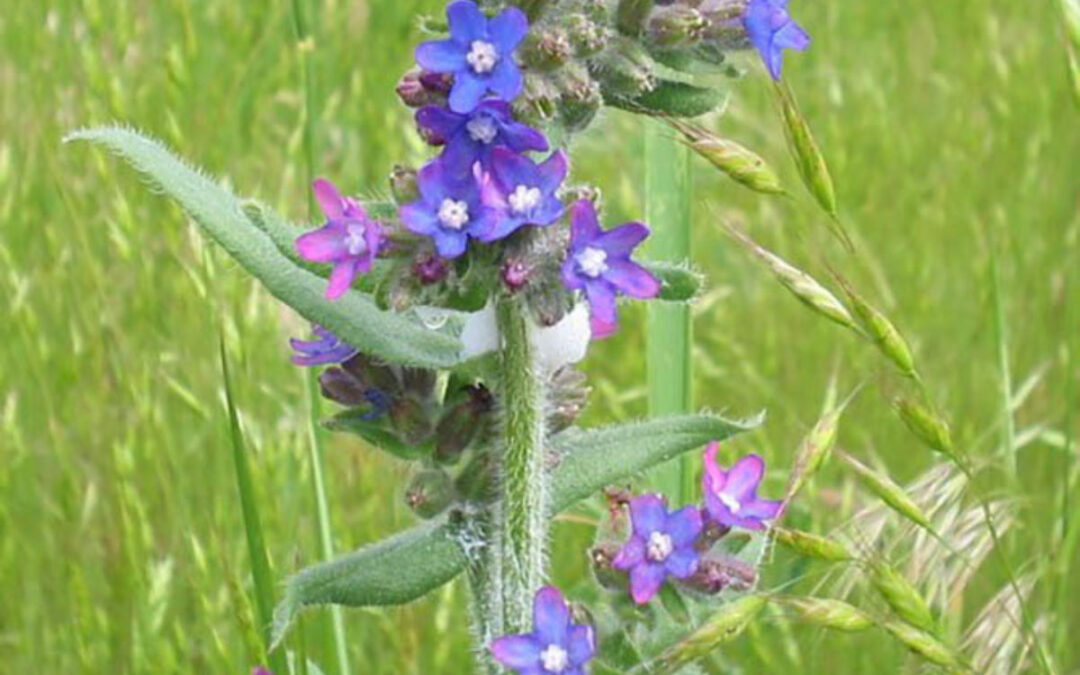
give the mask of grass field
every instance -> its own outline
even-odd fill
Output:
[[[289,364],[286,339],[305,327],[199,236],[177,208],[146,190],[125,166],[86,146],[61,146],[62,134],[76,127],[120,121],[158,135],[206,169],[300,221],[307,212],[298,58],[288,3],[158,0],[14,1],[0,15],[0,580],[0,673],[244,673],[261,658],[217,352],[225,336],[276,579],[320,558],[307,443],[306,375]],[[896,383],[874,351],[806,311],[722,233],[720,218],[736,221],[767,246],[824,280],[831,263],[895,320],[915,349],[930,391],[951,419],[955,437],[985,465],[979,486],[1000,501],[1006,553],[1031,588],[1028,606],[1060,673],[1080,669],[1080,653],[1069,628],[1080,624],[1080,581],[1076,580],[1080,498],[1075,495],[1080,309],[1080,112],[1070,94],[1060,24],[1055,4],[991,0],[907,3],[792,0],[793,11],[815,38],[811,51],[787,59],[786,74],[828,158],[858,255],[847,255],[830,238],[790,164],[766,77],[756,68],[735,86],[728,114],[709,123],[768,157],[796,196],[766,200],[697,165],[694,260],[711,281],[695,312],[696,402],[740,416],[767,409],[768,424],[738,445],[760,451],[777,470],[766,489],[778,495],[799,440],[818,417],[831,380],[841,395],[866,384],[842,421],[839,446],[907,482],[934,466],[935,459],[908,436],[888,407]],[[417,14],[440,11],[433,0],[312,0],[316,171],[359,193],[383,192],[391,163],[425,157],[392,86],[410,62]],[[466,673],[470,666],[464,584],[456,583],[407,608],[346,613],[351,661],[358,674]],[[839,637],[777,620],[761,624],[723,653],[730,673],[917,672],[920,663],[880,632]],[[346,551],[407,526],[414,520],[400,496],[405,468],[354,440],[334,437],[325,457],[336,549]],[[639,119],[613,111],[574,147],[575,176],[603,186],[613,217],[632,218],[642,210]],[[991,560],[968,578],[924,541],[898,542],[906,531],[886,528],[882,545],[955,617],[945,629],[956,643],[1005,578]],[[645,408],[642,311],[632,307],[621,335],[594,348],[587,365],[595,387],[587,424],[638,417]],[[801,498],[791,522],[822,533],[842,525],[869,500],[839,463],[832,463]],[[554,575],[566,587],[584,579],[589,527],[570,521],[558,525]],[[768,582],[836,595],[847,579],[777,554]],[[312,613],[289,643],[332,672],[328,614]],[[1016,644],[1012,626],[992,613],[972,639],[972,652]],[[989,672],[1007,673],[1023,659],[1004,650]],[[942,516],[960,520],[967,502],[946,507]],[[953,543],[965,549],[984,540],[974,533]]]

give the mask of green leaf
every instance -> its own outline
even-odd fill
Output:
[[[468,561],[462,545],[455,536],[455,528],[442,519],[409,530],[331,561],[306,568],[288,580],[283,599],[274,612],[272,639],[274,645],[279,644],[298,612],[305,607],[335,603],[348,606],[379,606],[405,604],[451,580],[464,569]]]
[[[761,424],[762,416],[737,423],[712,414],[690,414],[655,418],[644,422],[624,424],[588,430],[569,429],[552,438],[551,443],[563,456],[555,472],[553,505],[560,511],[606,486],[691,450],[699,448],[713,440],[722,440],[757,427]]]
[[[631,97],[605,94],[606,102],[615,107],[638,113],[679,117],[696,117],[707,113],[721,106],[727,98],[727,93],[722,89],[698,87],[687,83],[669,80],[660,80],[650,91]]]
[[[167,151],[160,143],[128,129],[111,127],[76,131],[68,135],[64,141],[86,140],[106,148],[126,160],[166,194],[176,200],[203,229],[276,297],[292,307],[309,320],[324,326],[355,347],[389,362],[426,367],[447,368],[459,362],[460,344],[454,337],[427,329],[404,315],[379,310],[368,295],[352,290],[337,301],[329,301],[324,296],[326,282],[315,274],[298,266],[284,254],[267,231],[254,226],[241,200]]]
[[[330,562],[306,568],[288,580],[284,599],[275,611],[273,641],[279,642],[299,611],[308,606],[333,603],[354,607],[402,604],[413,600],[449,581],[466,567],[468,559],[463,549],[467,543],[482,543],[476,531],[469,529],[467,523],[453,525],[444,519],[414,528]],[[554,436],[550,441],[562,456],[554,475],[553,510],[561,511],[605,486],[685,452],[699,448],[711,440],[722,440],[760,425],[760,416],[745,422],[735,422],[710,414],[665,417],[644,422],[586,430],[570,429]]]
[[[686,265],[663,262],[648,261],[640,263],[661,282],[661,288],[657,300],[684,302],[691,300],[699,294],[704,281],[703,276]]]

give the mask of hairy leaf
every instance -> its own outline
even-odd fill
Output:
[[[687,301],[693,299],[700,291],[704,280],[701,274],[686,266],[672,263],[648,261],[641,264],[661,282],[661,289],[657,299],[668,301]]]
[[[678,117],[696,117],[707,113],[721,106],[727,98],[726,91],[718,89],[698,87],[687,83],[670,80],[661,80],[649,91],[632,97],[604,92],[606,102],[615,107],[637,113]]]
[[[426,328],[403,315],[379,310],[367,295],[353,290],[333,303],[324,297],[326,282],[314,273],[298,266],[285,255],[267,232],[253,224],[241,201],[229,192],[173,155],[160,143],[129,129],[110,127],[72,132],[65,140],[86,140],[107,148],[127,161],[173,199],[220,245],[248,271],[262,282],[273,295],[295,309],[306,318],[327,328],[355,347],[389,362],[428,367],[450,367],[458,362],[460,344],[455,338]],[[285,236],[278,231],[274,237]]]

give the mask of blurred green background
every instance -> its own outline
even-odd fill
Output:
[[[245,673],[260,657],[250,601],[249,568],[229,449],[217,350],[220,333],[227,337],[275,578],[319,558],[306,441],[305,375],[289,364],[286,338],[305,326],[200,238],[176,207],[147,191],[125,166],[86,146],[61,146],[61,136],[75,127],[120,121],[160,136],[190,159],[298,221],[307,214],[298,62],[288,3],[161,0],[13,1],[0,14],[0,512],[0,673]],[[768,409],[768,424],[738,446],[763,452],[775,470],[765,492],[778,495],[799,440],[818,416],[831,378],[841,394],[867,383],[842,423],[840,447],[886,466],[897,480],[913,479],[935,461],[903,431],[886,402],[896,384],[873,351],[805,310],[721,233],[720,218],[738,222],[763,243],[824,280],[831,263],[895,320],[914,345],[930,390],[951,418],[957,439],[990,463],[1001,446],[1003,400],[999,348],[1004,344],[1014,392],[1031,385],[1014,406],[1021,472],[1015,484],[989,470],[988,490],[1007,499],[1016,520],[1006,545],[1015,565],[1036,581],[1030,602],[1063,673],[1080,653],[1059,632],[1079,618],[1080,582],[1067,583],[1076,557],[1059,555],[1080,510],[1061,503],[1075,464],[1065,449],[1077,430],[1076,389],[1066,386],[1078,347],[1075,273],[1080,267],[1080,113],[1070,96],[1058,13],[1052,4],[997,0],[886,2],[792,0],[792,11],[815,38],[808,54],[788,56],[785,72],[828,158],[858,255],[848,256],[830,239],[788,160],[766,76],[752,59],[726,114],[709,123],[766,156],[791,188],[793,199],[763,199],[696,163],[694,261],[709,277],[709,290],[695,308],[696,403],[737,416]],[[383,193],[390,164],[426,156],[392,87],[411,61],[417,14],[441,11],[435,0],[312,0],[318,172],[361,194]],[[464,585],[456,583],[409,607],[346,614],[353,668],[362,673],[465,673],[470,663]],[[918,663],[880,633],[840,638],[778,622],[764,624],[724,653],[732,672],[915,672]],[[327,472],[336,548],[346,551],[412,524],[401,495],[406,469],[354,440],[334,437],[327,448]],[[611,223],[642,212],[640,120],[612,111],[574,147],[575,175],[605,189]],[[586,364],[595,384],[588,425],[644,414],[642,311],[632,307],[620,335],[595,347]],[[851,474],[831,464],[799,502],[791,522],[823,533],[845,521],[866,498],[853,489]],[[583,579],[590,527],[568,520],[557,527],[554,575],[567,588]],[[325,614],[312,613],[288,646],[304,649],[332,673]],[[988,563],[950,606],[968,620],[1003,580]],[[822,572],[776,560],[775,583],[813,587]],[[991,255],[997,260],[1004,333],[995,330]]]

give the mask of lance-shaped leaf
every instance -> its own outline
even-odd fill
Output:
[[[706,114],[719,107],[726,101],[727,95],[725,91],[714,88],[705,88],[671,80],[660,80],[649,91],[633,96],[620,95],[616,92],[604,92],[605,102],[612,106],[636,113],[667,116],[679,118],[691,118]]]
[[[261,281],[272,294],[311,321],[324,326],[353,346],[389,362],[428,367],[451,367],[459,361],[460,343],[455,338],[426,328],[402,315],[379,310],[367,295],[353,290],[335,302],[325,299],[326,282],[315,274],[292,263],[264,230],[252,223],[239,199],[198,171],[194,170],[155,141],[129,129],[110,127],[76,131],[68,135],[65,140],[86,140],[106,148],[123,158],[181,206],[205,231],[250,273]]]
[[[688,301],[697,296],[703,284],[703,276],[686,265],[652,261],[646,261],[641,264],[661,282],[661,289],[656,299],[667,301]]]
[[[288,580],[284,599],[275,611],[274,642],[278,643],[299,611],[309,606],[333,603],[354,607],[405,603],[418,598],[450,580],[464,569],[468,561],[465,549],[484,543],[477,527],[443,519],[405,532],[329,562],[306,568]],[[700,448],[711,440],[722,440],[760,425],[760,416],[744,422],[735,422],[709,414],[664,417],[638,423],[587,430],[570,429],[554,436],[550,444],[560,452],[560,460],[554,471],[553,512],[559,512],[606,486],[685,452]]]

